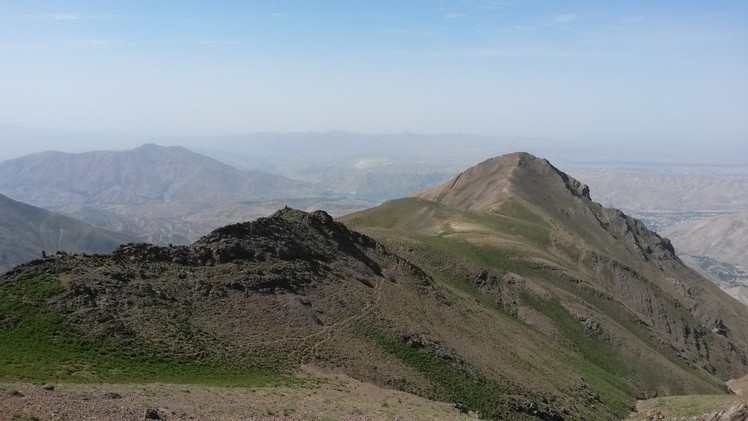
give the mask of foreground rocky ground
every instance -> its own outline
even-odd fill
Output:
[[[173,420],[315,420],[320,421],[343,420],[469,420],[478,418],[473,414],[461,414],[452,404],[426,400],[410,394],[382,388],[341,375],[326,375],[315,371],[304,385],[248,388],[238,387],[217,387],[187,384],[58,384],[0,383],[0,421],[35,420],[145,420],[150,419]],[[748,415],[747,378],[729,383],[736,395],[699,395],[656,398],[638,402],[636,411],[628,420],[647,420],[744,421]]]
[[[263,387],[259,388],[220,387],[180,384],[64,384],[48,385],[21,383],[0,383],[0,420],[137,420],[152,419],[175,420],[398,420],[412,419],[435,420],[464,420],[473,418],[468,415],[459,413],[452,404],[426,400],[410,394],[382,388],[341,375],[327,375],[316,373],[313,381],[300,386]]]
[[[700,421],[743,421],[748,420],[748,376],[742,378],[730,380],[726,384],[733,391],[734,395],[696,395],[661,397],[646,400],[638,401],[636,407],[636,412],[629,417],[629,421],[689,420]]]

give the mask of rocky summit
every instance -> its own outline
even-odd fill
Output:
[[[108,382],[157,381],[246,385],[289,378],[303,366],[346,375],[375,385],[452,403],[457,411],[492,419],[619,419],[628,416],[637,398],[683,394],[725,394],[725,380],[748,374],[748,310],[678,261],[669,242],[618,210],[605,208],[591,200],[593,192],[543,159],[520,153],[487,160],[440,186],[336,220],[321,211],[311,213],[285,208],[266,218],[219,228],[189,246],[124,245],[107,255],[60,254],[28,262],[5,274],[0,282],[0,370],[0,377],[42,382],[87,381]]]

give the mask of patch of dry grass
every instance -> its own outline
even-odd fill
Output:
[[[643,421],[651,419],[651,415],[656,413],[663,415],[661,419],[670,420],[690,419],[705,414],[726,410],[736,404],[743,403],[748,404],[748,397],[732,395],[690,395],[686,396],[682,396],[660,397],[638,402],[636,406],[636,412],[630,415],[628,420],[633,421]]]
[[[162,417],[171,420],[201,419],[206,420],[286,419],[293,420],[381,420],[404,419],[439,420],[469,420],[471,416],[459,413],[451,404],[427,400],[408,393],[385,389],[338,374],[329,374],[307,367],[298,385],[248,388],[240,387],[222,387],[188,384],[59,384],[53,391],[43,390],[40,385],[12,383],[0,385],[5,389],[20,390],[23,396],[0,395],[0,420],[23,419],[103,419],[141,420],[146,408],[156,408]]]

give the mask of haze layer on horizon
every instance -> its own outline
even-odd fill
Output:
[[[631,2],[474,0],[350,2],[267,1],[206,3],[154,1],[106,2],[88,0],[62,3],[10,1],[0,4],[0,123],[37,129],[187,135],[344,130],[365,133],[463,133],[493,136],[518,136],[621,147],[698,148],[746,151],[748,133],[748,2]]]

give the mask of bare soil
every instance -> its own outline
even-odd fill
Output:
[[[382,388],[339,374],[323,374],[307,368],[307,376],[311,373],[319,381],[300,386],[264,387],[251,388],[237,387],[218,387],[184,384],[59,384],[49,391],[40,384],[16,383],[0,383],[0,420],[144,420],[148,409],[156,410],[162,420],[401,420],[464,420],[472,417],[460,413],[449,403],[431,401],[406,393]]]
[[[629,420],[633,421],[665,419],[718,419],[710,417],[730,410],[739,405],[748,405],[748,375],[742,378],[729,380],[725,383],[735,395],[697,395],[661,397],[638,401],[636,405],[636,411],[630,415]]]

